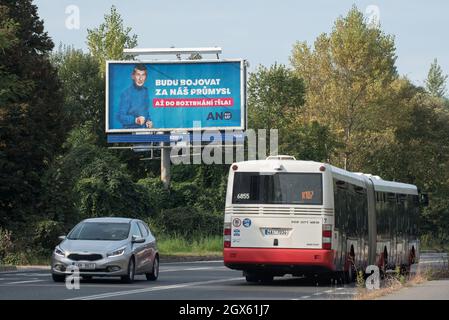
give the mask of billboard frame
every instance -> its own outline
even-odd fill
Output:
[[[190,132],[208,130],[222,131],[227,130],[246,130],[247,122],[246,79],[247,69],[246,71],[247,64],[245,59],[202,59],[200,60],[122,60],[107,60],[106,63],[105,86],[105,93],[106,97],[105,102],[105,131],[107,134],[114,133],[128,133],[153,134],[159,132],[176,132],[180,131],[184,132],[186,131]],[[220,127],[200,127],[196,128],[192,127],[186,128],[155,128],[147,129],[149,128],[131,129],[109,129],[109,64],[135,64],[139,63],[146,64],[194,64],[217,63],[222,63],[225,62],[240,62],[240,101],[241,99],[240,108],[240,115],[241,117],[240,126]]]

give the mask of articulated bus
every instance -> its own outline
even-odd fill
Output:
[[[295,276],[328,275],[338,275],[352,282],[358,270],[364,270],[369,265],[376,265],[383,271],[398,266],[406,270],[419,259],[419,243],[417,229],[419,209],[419,200],[417,187],[413,185],[382,180],[379,176],[349,172],[328,164],[309,161],[298,161],[288,156],[276,156],[261,160],[239,162],[231,165],[228,181],[224,222],[224,264],[231,269],[242,270],[248,282],[271,281],[273,277],[288,274]]]

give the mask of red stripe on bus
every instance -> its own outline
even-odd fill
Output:
[[[331,270],[335,270],[334,259],[334,250],[310,249],[288,249],[278,248],[274,249],[270,248],[224,248],[224,264],[253,264],[290,265],[313,266],[320,266],[325,267]]]

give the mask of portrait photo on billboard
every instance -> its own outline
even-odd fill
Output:
[[[106,133],[158,131],[180,131],[202,129],[212,129],[216,130],[235,129],[243,130],[245,126],[245,68],[243,60],[198,60],[194,61],[177,61],[153,62],[131,61],[108,61],[106,65]]]

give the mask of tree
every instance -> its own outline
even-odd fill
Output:
[[[100,75],[100,67],[98,62],[92,55],[84,53],[71,47],[62,47],[56,52],[51,55],[53,65],[57,68],[59,78],[62,84],[62,89],[64,97],[64,121],[70,128],[74,128],[83,124],[89,121],[97,128],[99,133],[103,133],[105,125],[104,104],[104,89],[105,85],[104,80]]]
[[[425,82],[426,84],[426,88],[429,94],[435,97],[443,98],[446,92],[446,81],[449,75],[443,75],[443,72],[441,68],[438,64],[437,59],[434,59],[433,63],[432,63],[428,73],[428,76]]]
[[[296,156],[299,159],[317,160],[319,161],[328,159],[333,149],[334,142],[327,126],[318,124],[316,121],[309,123],[301,119],[301,110],[305,101],[305,88],[304,81],[291,70],[282,65],[275,64],[267,68],[260,65],[254,73],[250,74],[248,85],[248,116],[249,128],[256,129],[279,129],[279,152]]]
[[[302,79],[293,74],[293,72],[281,64],[275,64],[269,67],[259,66],[255,72],[250,75],[248,82],[248,105],[249,127],[255,129],[279,129],[292,119],[291,115],[296,116],[299,110],[304,103],[304,84]]]
[[[111,6],[110,14],[104,16],[105,21],[98,28],[92,29],[87,29],[88,33],[87,42],[90,52],[98,62],[102,74],[104,74],[106,60],[117,60],[128,59],[131,58],[123,53],[123,49],[128,48],[133,48],[137,46],[137,35],[130,35],[132,29],[129,27],[124,27],[122,19],[115,6]]]
[[[395,65],[396,56],[393,37],[385,34],[379,29],[368,24],[362,13],[354,6],[346,16],[338,18],[330,35],[322,34],[316,39],[313,50],[304,42],[299,42],[294,45],[291,61],[297,75],[303,78],[307,89],[306,94],[306,103],[302,115],[305,119],[314,120],[323,125],[329,125],[342,147],[338,149],[338,154],[333,162],[348,169],[360,169],[350,163],[353,153],[366,143],[367,132],[381,128],[382,117],[378,116],[384,112],[381,108],[383,99],[388,95],[389,86],[397,77]]]
[[[65,136],[65,124],[62,120],[62,96],[56,71],[49,61],[49,54],[53,47],[53,43],[44,29],[43,21],[39,19],[36,6],[31,4],[31,0],[18,0],[14,1],[2,1],[0,7],[0,21],[1,37],[0,64],[1,80],[0,95],[1,99],[0,110],[0,224],[17,228],[34,215],[41,215],[41,176],[59,149]]]

